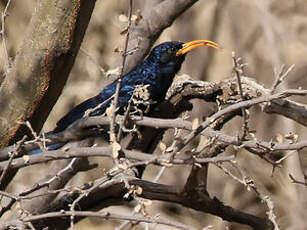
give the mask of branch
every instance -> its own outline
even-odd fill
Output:
[[[299,123],[302,125],[307,126],[307,106],[304,104],[288,100],[278,99],[276,99],[267,104],[263,106],[263,111],[270,114],[273,113],[280,115],[282,115]]]
[[[18,122],[29,121],[36,132],[39,132],[63,88],[70,72],[77,54],[92,13],[96,1],[83,1],[79,0],[75,1],[65,0],[47,0],[37,2],[37,6],[25,35],[22,46],[16,57],[12,67],[3,82],[0,89],[0,107],[1,105],[0,117],[3,119],[0,125],[0,146],[3,147],[20,139],[27,133],[27,129]]]
[[[121,85],[121,83],[124,71],[126,61],[128,45],[130,32],[131,22],[132,12],[133,4],[133,0],[129,0],[128,22],[127,29],[127,33],[125,43],[124,51],[122,55],[123,56],[122,61],[119,77],[117,81],[116,88],[113,101],[112,102],[111,107],[112,109],[110,114],[109,112],[110,125],[110,129],[109,133],[110,137],[110,142],[115,144],[117,141],[117,139],[115,133],[115,124],[116,110],[118,105],[118,101]]]
[[[199,196],[199,194],[194,194],[194,196],[186,196],[186,194],[177,187],[164,185],[131,178],[127,180],[131,186],[139,186],[141,191],[137,196],[152,200],[157,200],[177,203],[189,208],[219,216],[224,220],[246,224],[257,230],[274,229],[272,224],[267,218],[262,218],[239,211],[223,204],[216,198],[211,198],[207,196]],[[121,179],[109,181],[103,185],[97,187],[81,200],[78,204],[80,210],[86,210],[90,207],[100,208],[115,204],[119,204],[124,202],[123,197],[128,191]],[[52,204],[49,209],[55,211],[52,207],[57,207],[58,210],[66,210],[69,204],[68,201],[70,201],[76,197],[76,193],[66,193],[62,198],[57,200],[57,203]],[[69,218],[58,218],[56,221],[46,219],[41,222],[42,226],[54,226],[55,221],[57,225],[63,228],[70,226]],[[101,183],[101,180],[97,180],[94,184]]]
[[[288,175],[292,182],[293,183],[294,183],[306,186],[307,188],[307,183],[306,182],[298,181],[297,178],[296,180],[292,174],[290,174]]]
[[[74,147],[64,150],[59,149],[59,150],[46,151],[44,154],[34,155],[30,156],[26,158],[20,158],[12,160],[5,161],[0,163],[0,173],[4,170],[9,163],[10,165],[10,169],[18,169],[32,165],[43,163],[51,161],[84,157],[101,157],[112,158],[112,147],[110,146],[108,147]],[[183,165],[199,163],[199,164],[208,163],[214,163],[232,160],[234,159],[234,156],[216,157],[197,157],[199,158],[190,157],[183,159],[177,159],[169,160],[170,154],[166,154],[160,157],[149,155],[151,154],[141,152],[134,150],[120,149],[124,154],[125,158],[134,161],[142,161],[138,164],[142,164],[146,165],[150,163],[158,165],[165,165],[170,166],[171,164],[178,165]]]
[[[48,115],[62,91],[70,72],[81,44],[95,4],[94,0],[88,1],[76,0],[78,1],[62,0],[48,0],[37,2],[37,7],[26,32],[24,40],[11,68],[0,88],[0,116],[2,120],[0,124],[0,147],[3,147],[22,139],[26,135],[31,137],[31,132],[24,125],[24,121],[29,121],[35,132],[39,133]],[[3,180],[0,189],[4,189],[17,172],[10,171]]]
[[[175,105],[180,107],[180,102],[194,98],[199,98],[208,101],[216,101],[218,96],[219,100],[227,101],[229,96],[228,95],[235,95],[235,92],[229,90],[229,86],[236,82],[236,78],[234,78],[215,83],[187,80],[175,82],[168,93],[168,98]],[[101,117],[88,117],[77,121],[64,131],[55,135],[47,136],[45,141],[46,146],[56,143],[82,139],[89,136],[99,134],[100,130],[96,130],[88,129],[89,127],[98,126],[102,127],[109,124],[108,118],[99,116]],[[307,143],[301,142],[290,144],[285,144],[262,142],[249,141],[239,142],[237,138],[228,136],[221,133],[208,130],[203,132],[202,134],[210,137],[217,135],[220,141],[244,147],[256,148],[258,146],[265,146],[269,149],[275,150],[296,149],[300,149],[305,147]],[[192,128],[190,123],[181,119],[166,119],[150,118],[146,117],[142,118],[136,117],[131,117],[132,121],[129,121],[139,126],[147,126],[159,129],[172,128],[177,128],[191,130]],[[303,114],[307,114],[307,110],[306,106],[284,99],[273,99],[268,106],[274,105],[274,106],[282,116],[284,110],[288,111],[292,119],[307,123],[307,117]],[[242,82],[245,89],[246,97],[251,98],[257,97],[259,95],[269,95],[270,90],[267,90],[255,82],[247,78],[242,77]],[[17,151],[15,146],[11,146],[0,150],[0,160],[5,160],[9,159],[9,152]],[[37,144],[35,143],[29,142],[21,146],[21,153],[28,152],[37,148]],[[177,115],[169,109],[175,109],[168,106],[168,110],[164,109],[159,110],[159,114],[162,117],[173,117]],[[117,116],[116,121],[117,125],[121,123],[123,118],[121,116]],[[291,93],[301,92],[302,93],[305,91],[295,90]],[[276,105],[277,101],[281,104]],[[241,106],[241,104],[235,106]]]
[[[179,0],[175,1],[171,0],[165,0],[158,4],[153,7],[152,4],[150,10],[145,10],[142,20],[137,24],[132,24],[128,46],[128,50],[132,50],[136,47],[138,48],[133,54],[133,56],[127,56],[125,65],[124,74],[128,72],[141,62],[145,57],[149,51],[153,44],[161,34],[163,30],[172,25],[172,24],[176,19],[178,17],[195,3],[199,0]],[[150,4],[145,6],[148,7]]]
[[[4,229],[8,227],[15,226],[22,226],[27,224],[27,222],[32,222],[39,221],[47,219],[59,218],[63,218],[72,216],[72,215],[80,217],[92,217],[101,218],[107,220],[125,220],[149,223],[157,225],[164,225],[177,228],[177,229],[188,230],[197,230],[196,228],[185,225],[175,221],[166,220],[159,217],[145,217],[140,215],[136,216],[122,215],[115,213],[108,212],[104,211],[95,212],[87,211],[61,211],[57,212],[52,212],[46,213],[39,215],[34,215],[23,218],[19,220],[13,220],[5,222],[0,223],[0,229]]]
[[[239,109],[251,107],[251,106],[265,102],[268,102],[273,100],[276,99],[288,97],[293,95],[297,95],[304,96],[307,94],[307,90],[285,90],[285,91],[268,96],[264,96],[257,98],[240,102],[229,106],[224,109],[220,110],[214,114],[210,117],[208,117],[205,121],[189,134],[184,138],[183,142],[179,143],[174,149],[173,152],[178,152],[189,143],[193,139],[212,124],[218,119],[228,113],[230,113]]]

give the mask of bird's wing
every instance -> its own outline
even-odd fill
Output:
[[[97,116],[103,114],[108,106],[110,105],[110,101],[106,101],[114,94],[116,83],[112,83],[99,94],[98,95],[87,100],[83,102],[75,107],[62,118],[57,122],[57,127],[52,132],[59,132],[65,129],[71,124],[77,120],[82,118],[87,110],[92,109],[100,105],[101,106],[88,114],[91,116]],[[118,106],[122,109],[127,106],[130,99],[133,93],[135,86],[134,84],[127,84],[126,85],[124,81],[120,89],[118,101]]]
[[[57,125],[53,132],[58,132],[62,131],[68,127],[71,124],[77,120],[82,118],[87,110],[92,109],[96,107],[100,104],[104,102],[104,100],[98,95],[89,99],[88,99],[75,107],[57,122]],[[103,105],[95,111],[95,115],[99,115],[103,113],[107,107],[108,103],[104,104],[106,105]]]

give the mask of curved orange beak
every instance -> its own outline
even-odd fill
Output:
[[[183,44],[183,47],[179,50],[177,51],[176,56],[184,55],[185,54],[189,52],[195,48],[202,46],[206,46],[211,47],[217,49],[219,49],[219,47],[217,43],[207,40],[195,40]]]

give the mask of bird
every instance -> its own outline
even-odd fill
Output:
[[[125,107],[127,106],[137,85],[148,85],[149,99],[157,104],[163,101],[168,90],[171,85],[175,75],[179,71],[187,53],[196,48],[203,46],[212,47],[218,49],[219,47],[217,43],[207,40],[195,40],[186,43],[179,41],[170,41],[162,43],[154,47],[145,60],[125,75],[122,78],[118,98],[118,103],[119,113],[123,112]],[[111,101],[110,99],[115,93],[117,82],[115,79],[115,81],[103,88],[103,90],[95,96],[88,99],[75,107],[60,119],[57,123],[55,129],[51,132],[55,133],[63,131],[70,125],[83,117],[88,110],[93,109],[95,111],[90,112],[88,116],[95,116],[102,115],[110,105]],[[104,104],[95,109],[100,104]]]
[[[168,90],[171,85],[176,74],[180,69],[184,61],[187,54],[192,50],[198,47],[205,46],[218,49],[219,47],[217,43],[207,40],[194,40],[186,43],[179,41],[170,41],[164,42],[154,47],[144,61],[122,77],[118,98],[117,113],[123,113],[128,104],[134,92],[135,88],[139,85],[148,85],[147,89],[149,94],[149,99],[157,105],[163,101]],[[115,93],[117,85],[117,79],[115,81],[106,86],[95,96],[86,100],[75,107],[71,110],[58,121],[55,128],[46,134],[55,134],[64,130],[73,123],[85,116],[85,115],[89,110],[88,116],[98,116],[104,114],[111,103],[112,97]],[[57,147],[51,147],[50,150],[54,150],[63,145],[58,143]],[[39,152],[35,150],[28,154],[32,155]]]

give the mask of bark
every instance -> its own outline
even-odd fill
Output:
[[[38,1],[29,26],[26,31],[23,43],[16,57],[12,67],[9,71],[0,88],[0,141],[0,146],[3,147],[20,139],[27,133],[29,136],[29,130],[21,123],[29,120],[35,132],[39,132],[62,91],[70,72],[79,49],[92,13],[95,4],[94,0],[87,1],[77,0],[47,0],[45,1]]]

